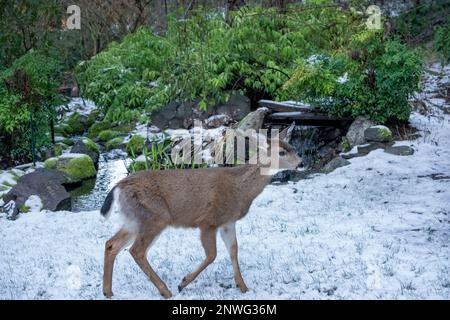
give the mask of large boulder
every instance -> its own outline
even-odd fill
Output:
[[[45,168],[50,170],[54,169],[63,173],[66,177],[66,183],[71,184],[76,184],[96,176],[96,171],[94,163],[90,156],[83,154],[77,154],[67,153],[69,154],[64,154],[59,157],[51,158],[46,160],[44,164]]]
[[[250,101],[247,97],[240,95],[232,95],[226,103],[214,106],[210,106],[205,110],[200,110],[199,105],[200,101],[172,102],[161,108],[155,111],[151,115],[151,124],[163,130],[168,128],[175,129],[183,128],[188,129],[192,127],[195,119],[203,121],[214,115],[223,115],[227,116],[234,121],[241,121],[251,110]]]
[[[88,128],[88,117],[84,115],[74,112],[68,119],[65,123],[64,129],[66,134],[71,135],[82,135]]]
[[[19,209],[23,206],[30,196],[38,196],[42,202],[42,209],[54,211],[71,209],[71,200],[70,195],[62,185],[66,183],[67,179],[64,173],[55,170],[51,170],[40,168],[31,173],[25,175],[20,178],[17,183],[3,198],[5,204],[10,208],[9,217],[11,219],[15,219],[19,213]]]
[[[87,155],[93,160],[95,167],[97,167],[99,159],[99,149],[96,143],[91,140],[92,139],[87,138],[83,138],[79,140],[78,140],[71,149],[70,153],[75,154],[83,154]]]
[[[383,143],[390,142],[393,138],[393,136],[391,130],[385,126],[381,125],[377,125],[379,126],[373,126],[369,128],[364,131],[364,137],[367,142],[378,142]]]
[[[375,125],[373,122],[361,116],[358,116],[353,122],[349,128],[349,129],[346,135],[347,140],[350,146],[350,149],[356,145],[360,145],[365,143],[365,137],[364,132],[369,128]]]

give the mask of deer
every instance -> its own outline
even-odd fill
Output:
[[[236,234],[236,222],[246,216],[253,201],[270,182],[274,172],[264,175],[260,171],[262,163],[248,164],[238,165],[240,166],[174,170],[139,171],[128,176],[116,184],[108,194],[100,211],[103,216],[108,218],[115,204],[124,219],[124,223],[120,230],[110,239],[105,244],[103,284],[103,293],[106,298],[112,298],[112,281],[114,261],[119,253],[132,241],[129,252],[136,263],[165,299],[172,298],[172,293],[151,266],[147,258],[147,252],[160,233],[167,227],[200,228],[200,240],[206,255],[204,261],[191,273],[185,276],[178,287],[180,292],[197,278],[215,259],[217,254],[216,243],[217,233],[219,232],[230,257],[236,285],[242,293],[248,292],[248,288],[242,276],[238,260],[238,244]],[[278,139],[277,148],[269,151],[279,157],[279,169],[296,169],[303,162],[289,142],[294,123],[272,139]]]

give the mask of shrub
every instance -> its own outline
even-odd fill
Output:
[[[35,51],[29,51],[27,54],[16,60],[10,68],[0,72],[0,141],[2,145],[0,149],[0,156],[13,161],[25,162],[31,160],[31,139],[32,132],[30,124],[33,122],[35,143],[37,149],[50,143],[50,120],[54,113],[54,107],[62,102],[61,96],[57,93],[58,83],[57,77],[60,66],[58,61],[47,57]]]
[[[435,34],[435,47],[437,51],[442,57],[442,58],[448,62],[450,62],[450,23],[447,23],[447,25],[437,28]]]
[[[138,135],[134,135],[130,140],[127,145],[127,152],[130,154],[135,153],[133,154],[139,155],[143,153],[143,150],[145,146],[145,139],[142,137]]]
[[[304,100],[321,109],[335,115],[344,116],[366,116],[379,123],[383,123],[390,119],[408,120],[411,111],[407,96],[418,90],[422,66],[420,57],[417,52],[409,49],[396,40],[383,41],[381,33],[366,31],[354,36],[348,50],[321,56],[313,63],[302,60],[298,60],[298,68],[289,81],[285,86],[286,93],[295,96],[300,100]]]

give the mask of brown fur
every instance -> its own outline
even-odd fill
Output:
[[[104,281],[104,294],[108,297],[112,297],[112,272],[114,260],[118,253],[131,239],[136,238],[130,252],[136,262],[165,298],[171,297],[171,293],[165,284],[152,269],[146,258],[146,253],[152,242],[167,226],[190,228],[199,228],[201,232],[201,241],[207,257],[196,270],[185,277],[179,287],[180,291],[196,278],[216,258],[216,234],[219,229],[229,251],[232,262],[236,283],[243,293],[248,290],[244,282],[239,268],[237,254],[238,249],[234,223],[246,215],[252,202],[271,180],[271,176],[260,174],[260,165],[243,165],[238,167],[183,170],[145,171],[134,174],[124,179],[117,184],[121,214],[134,226],[122,229],[106,243],[105,252]],[[280,140],[280,168],[296,168],[301,161],[291,146]]]

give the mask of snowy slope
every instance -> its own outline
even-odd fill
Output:
[[[196,267],[204,257],[197,230],[168,229],[164,232],[149,252],[150,262],[175,295],[174,299],[290,299],[450,299],[450,117],[436,109],[431,116],[413,114],[411,121],[419,129],[422,136],[417,141],[396,143],[411,145],[416,151],[413,156],[399,157],[377,150],[364,157],[352,159],[351,164],[326,175],[316,175],[311,179],[280,186],[269,185],[253,204],[248,215],[238,223],[238,236],[242,273],[251,291],[242,295],[234,286],[232,269],[224,246],[218,236],[218,255],[215,262],[180,294],[176,289],[182,278]],[[116,214],[107,222],[95,211],[82,213],[48,212],[23,214],[19,220],[13,222],[0,217],[0,299],[103,299],[101,287],[104,243],[120,225]],[[134,262],[125,249],[117,258],[113,283],[114,299],[161,299],[158,293]]]

